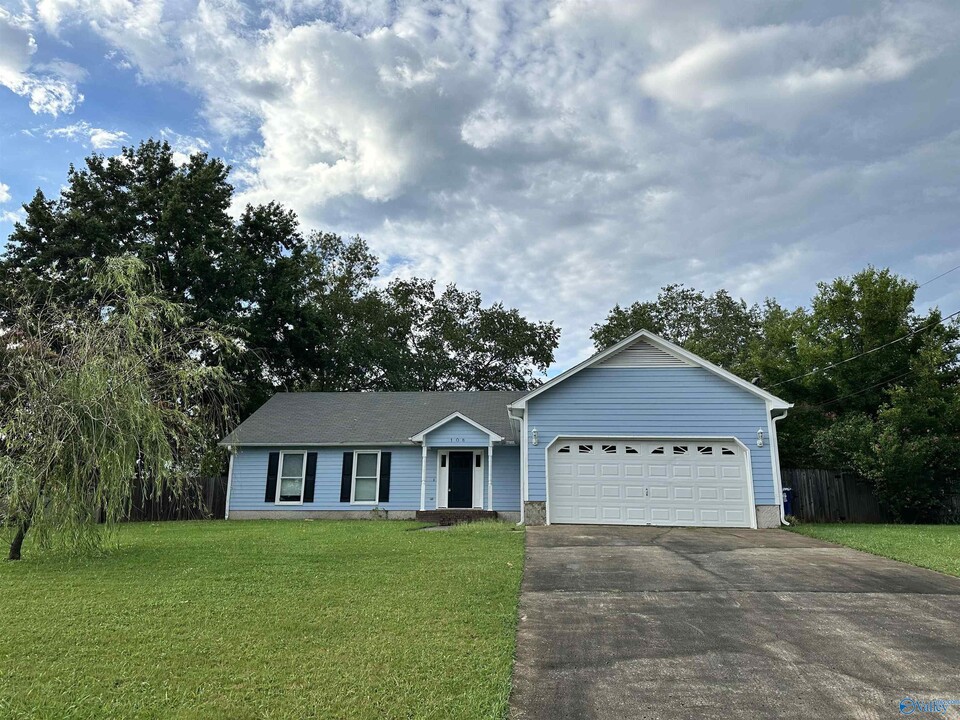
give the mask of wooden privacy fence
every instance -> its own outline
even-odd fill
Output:
[[[131,511],[126,519],[131,521],[197,520],[202,519],[223,519],[225,514],[227,477],[204,477],[192,485],[182,497],[176,498],[168,493],[157,497],[141,488],[135,491],[132,501]]]
[[[799,519],[808,522],[884,522],[886,518],[872,489],[867,483],[851,474],[831,470],[811,469],[783,469],[782,474],[783,488],[792,488],[792,514]]]

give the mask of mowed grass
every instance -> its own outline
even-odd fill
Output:
[[[0,718],[16,718],[501,718],[507,713],[523,555],[523,533],[504,523],[472,524],[445,531],[421,531],[416,523],[388,521],[238,521],[220,522],[132,524],[119,529],[120,548],[93,559],[56,559],[27,552],[19,563],[0,561]]]
[[[790,527],[792,531],[806,535],[948,574],[960,576],[960,525],[828,524],[800,524]]]

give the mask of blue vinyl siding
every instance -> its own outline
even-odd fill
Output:
[[[271,451],[298,451],[302,449],[266,448],[239,448],[234,460],[233,475],[231,486],[230,510],[251,511],[280,510],[285,512],[300,510],[327,511],[331,510],[364,511],[371,509],[372,505],[356,505],[340,502],[340,490],[343,453],[355,450],[368,450],[372,448],[301,448],[318,454],[314,502],[301,505],[278,505],[264,500],[268,457]],[[421,448],[417,446],[386,446],[378,449],[391,451],[390,501],[376,506],[388,510],[418,511],[420,502],[421,466]],[[494,452],[494,510],[520,511],[520,467],[518,446],[496,446]],[[427,461],[426,508],[436,508],[437,449],[429,449]],[[486,447],[486,435],[484,441],[477,444]]]
[[[493,509],[497,511],[509,511],[518,512],[520,508],[520,448],[517,444],[510,446],[495,446],[493,454]]]
[[[678,368],[586,368],[529,401],[527,406],[528,430],[538,430],[539,444],[533,447],[528,436],[528,487],[530,501],[541,501],[546,499],[545,450],[554,438],[566,434],[629,435],[686,435],[733,436],[745,444],[751,453],[756,505],[776,504],[772,469],[766,403],[760,398],[698,366]],[[763,447],[757,447],[757,429],[764,430],[766,441]]]
[[[426,442],[429,447],[486,447],[489,441],[489,435],[463,420],[459,418],[454,418],[426,435]],[[503,411],[506,415],[506,407]]]
[[[379,448],[301,448],[305,450],[318,452],[314,502],[301,505],[277,505],[265,502],[264,497],[268,458],[270,451],[294,451],[286,448],[259,448],[240,448],[234,459],[230,506],[230,510],[370,510],[371,505],[355,505],[340,502],[341,476],[344,452],[356,450],[370,450]],[[390,501],[377,506],[387,510],[419,510],[421,469],[421,452],[419,447],[380,447],[379,449],[392,452],[391,462]]]

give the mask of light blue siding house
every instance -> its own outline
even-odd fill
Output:
[[[746,381],[644,330],[528,392],[283,393],[276,395],[221,442],[230,450],[227,508],[228,518],[427,518],[458,513],[487,514],[530,524],[557,523],[740,527],[776,527],[782,520],[782,492],[777,449],[776,421],[784,418],[791,405]]]

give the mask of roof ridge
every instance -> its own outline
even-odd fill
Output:
[[[445,394],[449,395],[458,394],[510,394],[523,395],[531,390],[444,390],[440,391],[426,390],[381,390],[347,391],[336,390],[326,391],[294,390],[290,391],[282,390],[274,393],[271,397],[280,396],[307,395],[395,395],[403,394],[418,395],[432,394],[437,395]]]

